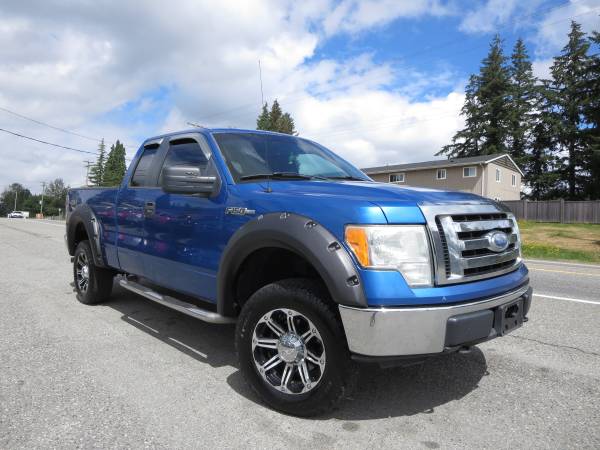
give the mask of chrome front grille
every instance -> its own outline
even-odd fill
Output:
[[[521,264],[520,245],[516,220],[510,212],[502,210],[500,205],[492,203],[475,203],[477,204],[419,205],[427,220],[433,246],[435,265],[436,284],[462,283],[495,276],[512,271]],[[504,233],[508,239],[508,245],[502,250],[493,247],[489,238],[490,234],[498,231]]]

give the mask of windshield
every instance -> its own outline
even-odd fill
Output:
[[[363,173],[331,152],[309,141],[292,136],[257,133],[248,133],[225,132],[213,134],[217,142],[235,181],[273,177],[274,178],[292,178],[303,179],[320,178],[369,180]]]

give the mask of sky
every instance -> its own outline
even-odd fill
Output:
[[[0,129],[88,152],[78,152],[34,142],[0,131],[0,190],[16,181],[39,193],[42,182],[60,178],[73,187],[85,183],[85,161],[95,161],[100,138],[109,146],[118,139],[125,143],[130,159],[145,138],[165,132],[189,128],[188,121],[208,127],[255,128],[263,97],[270,104],[275,98],[294,119],[300,136],[320,142],[359,167],[430,160],[464,123],[459,113],[464,99],[464,87],[470,74],[477,71],[496,32],[503,38],[507,55],[518,37],[524,38],[538,77],[547,78],[552,59],[565,44],[571,18],[581,23],[585,32],[600,30],[600,0],[336,0],[246,0],[213,2],[198,0],[145,1],[81,0],[24,0],[0,2]],[[18,114],[49,125],[53,128],[22,118]],[[259,60],[262,71],[262,96],[259,72]]]

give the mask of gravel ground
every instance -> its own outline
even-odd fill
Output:
[[[433,359],[420,366],[382,370],[370,367],[362,368],[356,393],[343,401],[339,410],[317,419],[301,419],[282,415],[263,406],[245,385],[236,365],[233,344],[233,328],[202,323],[118,289],[109,303],[90,307],[78,303],[73,292],[71,266],[63,241],[64,227],[57,223],[0,219],[0,448],[199,448],[379,448],[600,448],[600,268],[533,262],[529,266],[535,291],[545,296],[535,297],[528,324],[508,336],[480,345],[468,354],[455,354]]]

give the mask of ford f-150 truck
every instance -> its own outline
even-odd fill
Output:
[[[353,384],[356,362],[374,362],[383,365],[402,364],[461,349],[506,334],[524,323],[532,298],[527,269],[522,261],[518,226],[514,216],[501,204],[472,194],[405,187],[374,182],[361,171],[317,143],[294,136],[258,131],[201,128],[148,138],[139,149],[119,187],[70,189],[67,200],[66,243],[72,259],[76,297],[86,305],[107,300],[115,283],[154,302],[211,323],[237,323],[235,338],[240,370],[251,387],[271,407],[295,415],[312,415],[331,409]]]

